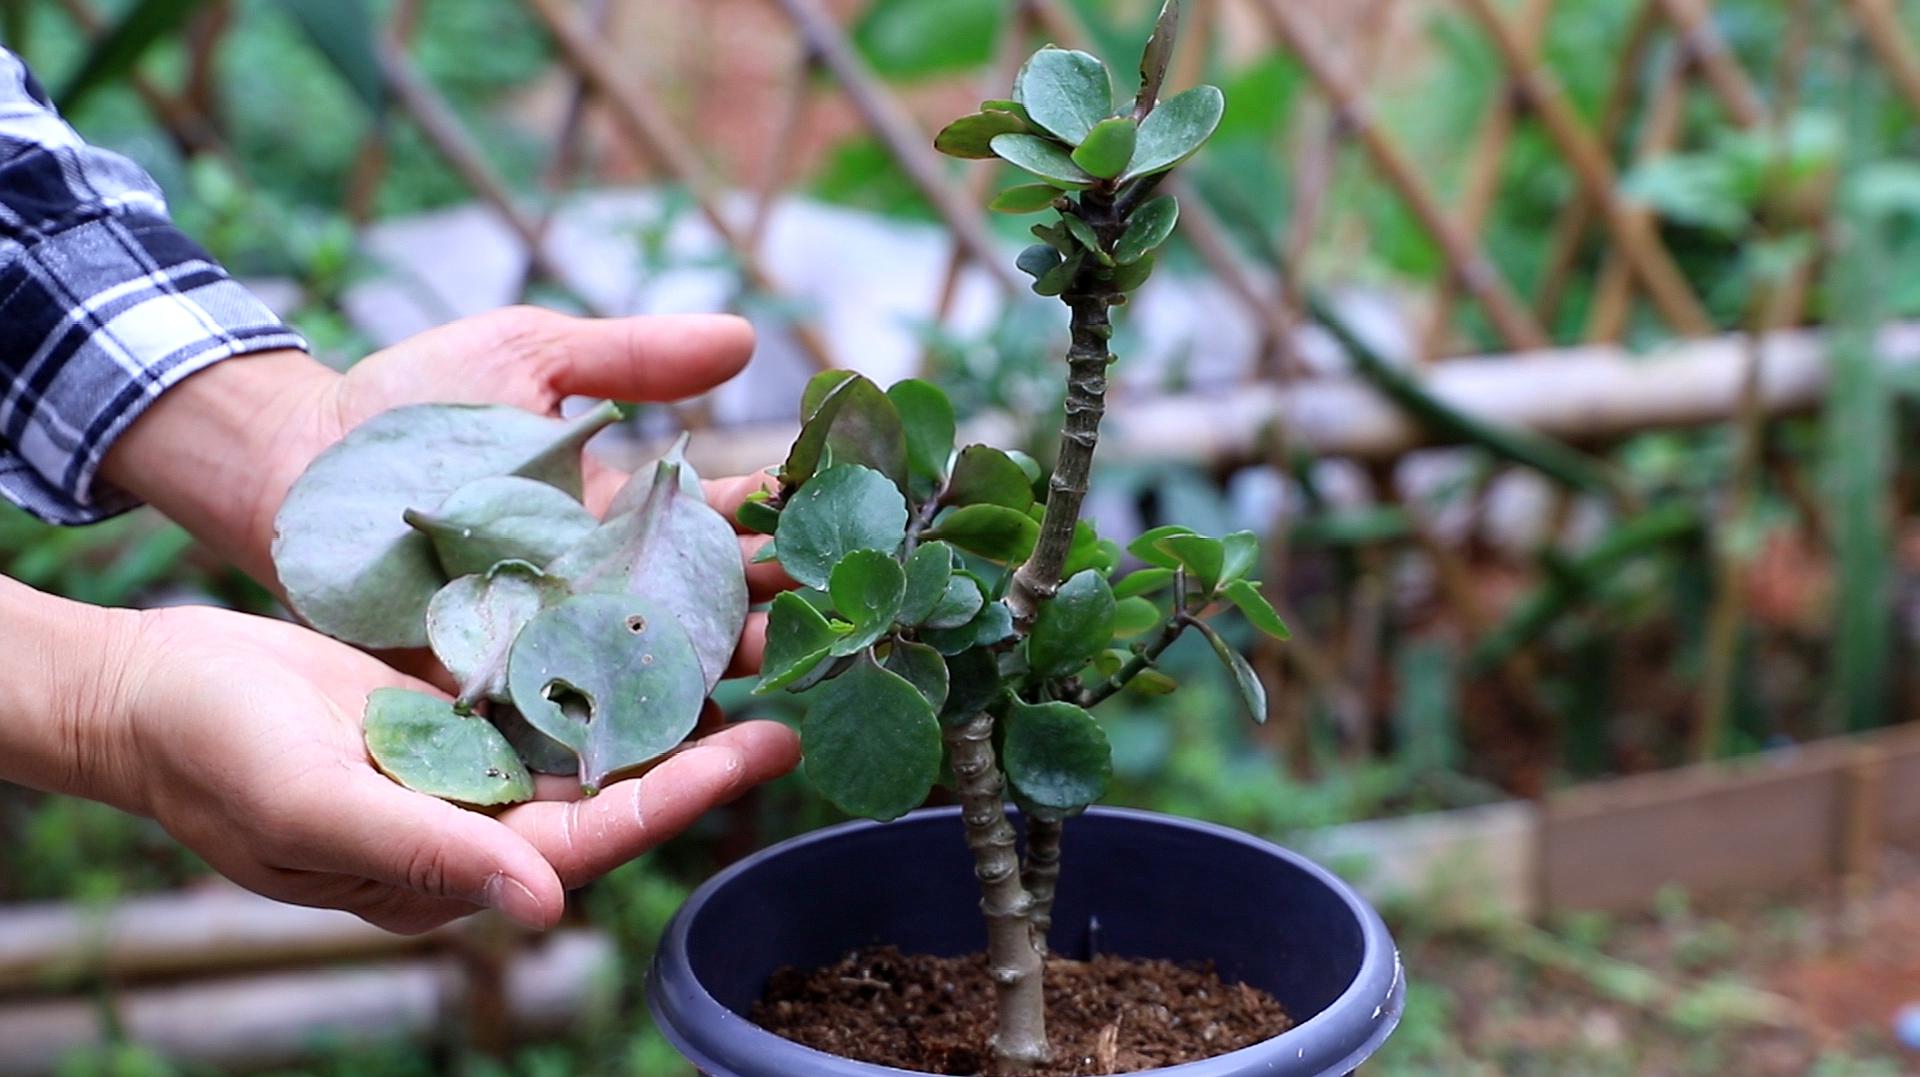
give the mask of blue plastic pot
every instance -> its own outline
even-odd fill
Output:
[[[1343,881],[1287,849],[1230,829],[1137,810],[1096,809],[1068,824],[1051,942],[1057,953],[1083,957],[1094,951],[1185,962],[1213,962],[1225,979],[1250,983],[1274,994],[1295,1018],[1296,1027],[1268,1041],[1204,1061],[1146,1071],[1171,1077],[1264,1077],[1348,1074],[1379,1048],[1400,1017],[1405,989],[1398,953],[1379,915]],[[769,1033],[746,1019],[770,974],[781,967],[819,968],[866,944],[892,944],[906,951],[951,956],[980,951],[986,942],[977,889],[956,808],[923,810],[891,824],[855,823],[828,828],[776,845],[729,868],[698,889],[671,922],[648,978],[648,1003],[668,1039],[709,1077],[901,1077],[909,1072],[828,1055]]]

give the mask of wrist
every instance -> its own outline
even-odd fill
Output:
[[[235,357],[210,366],[165,392],[118,438],[101,465],[102,477],[150,504],[257,579],[272,585],[270,550],[273,517],[285,493],[315,453],[340,435],[337,410],[327,405],[341,376],[300,350],[279,350]]]
[[[138,812],[144,799],[138,785],[139,763],[129,750],[131,742],[128,681],[139,614],[129,610],[102,608],[54,597],[0,576],[0,621],[9,645],[0,652],[0,779],[42,790],[86,797]]]

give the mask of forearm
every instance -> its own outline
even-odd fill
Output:
[[[122,748],[129,741],[128,718],[117,702],[127,696],[122,680],[132,666],[126,660],[137,632],[137,612],[105,609],[50,596],[0,576],[0,668],[0,779],[41,790],[89,797],[131,810],[140,810],[136,761]]]
[[[101,476],[150,504],[258,580],[271,585],[274,579],[269,556],[274,513],[311,453],[289,451],[290,445],[328,445],[340,432],[312,429],[327,417],[309,406],[322,386],[340,376],[301,351],[282,350],[232,358],[193,375],[155,401],[114,444],[102,463]]]

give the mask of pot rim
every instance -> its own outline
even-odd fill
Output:
[[[1275,1037],[1209,1059],[1129,1073],[1122,1077],[1221,1077],[1241,1070],[1256,1052],[1266,1057],[1295,1046],[1297,1060],[1330,1074],[1346,1074],[1375,1052],[1398,1023],[1404,1006],[1405,974],[1397,948],[1378,912],[1347,883],[1317,863],[1272,841],[1223,825],[1141,809],[1094,806],[1086,814],[1168,827],[1231,842],[1286,860],[1339,897],[1361,928],[1363,950],[1360,967],[1342,993],[1317,1013]],[[692,970],[688,942],[692,921],[714,894],[765,862],[847,834],[901,822],[959,816],[959,806],[919,809],[891,823],[855,820],[811,831],[769,846],[720,871],[696,889],[673,916],[655,954],[646,979],[646,1003],[665,1037],[703,1072],[728,1065],[688,1039],[677,1017],[708,1025],[727,1024],[729,1036],[744,1038],[737,1055],[757,1058],[794,1051],[834,1064],[842,1077],[938,1077],[930,1074],[859,1061],[817,1050],[761,1028],[714,999]],[[1358,1042],[1333,1033],[1330,1025],[1350,1019],[1342,1010],[1364,1007],[1368,1001],[1374,1002],[1369,1033]],[[672,967],[675,981],[693,988],[685,997],[667,989],[665,970]]]

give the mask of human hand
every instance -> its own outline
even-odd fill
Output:
[[[793,767],[799,750],[792,732],[774,722],[742,722],[692,742],[638,778],[615,782],[591,800],[535,800],[489,816],[406,790],[372,767],[363,744],[360,717],[367,693],[381,686],[433,690],[364,653],[291,624],[214,609],[179,607],[139,613],[118,612],[98,643],[102,664],[113,671],[86,709],[84,785],[73,790],[152,817],[217,870],[245,887],[281,901],[349,910],[386,930],[422,932],[488,905],[533,928],[550,927],[561,915],[565,893],[675,835],[706,811]],[[549,793],[578,788],[561,781]]]
[[[576,395],[637,402],[667,402],[703,393],[737,374],[753,352],[753,330],[745,320],[729,315],[646,316],[610,319],[575,318],[532,307],[513,307],[456,322],[408,339],[361,361],[342,376],[300,352],[272,352],[226,360],[196,374],[160,397],[117,441],[100,469],[103,478],[138,495],[256,578],[271,585],[273,520],[287,492],[314,457],[359,424],[383,411],[414,403],[496,403],[554,415],[564,397]],[[709,481],[707,498],[731,521],[742,499],[767,480],[756,475]],[[589,508],[600,512],[627,476],[588,458],[585,493]],[[748,580],[756,602],[787,583],[777,565],[749,565]],[[748,665],[757,664],[758,618],[745,635]],[[744,557],[758,549],[765,536],[742,535]]]

